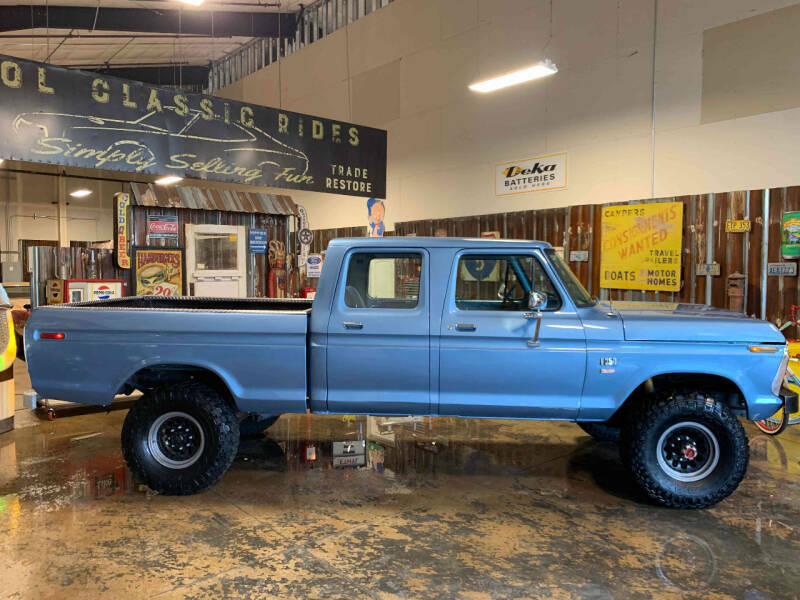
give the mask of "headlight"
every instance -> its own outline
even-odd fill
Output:
[[[783,345],[783,355],[780,366],[772,383],[772,393],[777,396],[779,393],[785,377],[789,359],[788,349],[788,345]]]

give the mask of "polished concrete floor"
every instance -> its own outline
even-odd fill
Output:
[[[191,497],[158,497],[137,485],[125,468],[118,445],[124,410],[41,421],[0,437],[0,597],[17,599],[140,598],[411,598],[415,599],[564,598],[599,599],[664,598],[786,599],[800,596],[800,428],[770,439],[749,426],[752,452],[750,471],[736,494],[713,509],[693,512],[663,509],[645,502],[631,487],[613,445],[596,443],[573,424],[429,419],[391,425],[378,419],[296,416],[281,418],[264,439],[247,441],[230,472],[210,491]],[[381,445],[371,450],[373,468],[331,468],[331,441],[365,439]]]

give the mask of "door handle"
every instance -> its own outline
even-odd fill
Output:
[[[355,321],[344,321],[343,324],[345,328],[352,329],[362,329],[363,327],[363,323]]]
[[[476,326],[474,324],[460,323],[455,325],[456,330],[461,331],[474,331],[476,330]]]

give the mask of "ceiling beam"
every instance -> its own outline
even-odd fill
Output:
[[[0,6],[0,31],[15,31],[35,28],[72,29],[95,31],[115,31],[153,33],[176,33],[213,36],[219,38],[238,36],[243,37],[294,37],[296,22],[296,13],[214,11],[137,8],[104,8],[68,6],[16,5],[12,6]]]

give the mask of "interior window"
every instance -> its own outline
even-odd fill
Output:
[[[409,253],[388,254],[382,253],[354,253],[350,258],[345,289],[345,303],[350,308],[401,308],[406,309],[415,308],[418,304],[422,258],[421,254]]]
[[[557,310],[561,305],[561,300],[550,279],[537,259],[530,255],[476,255],[464,255],[459,261],[455,294],[456,308],[463,310],[480,310],[523,311],[528,309],[528,299],[531,291],[543,292],[548,298],[543,310]]]
[[[195,235],[195,257],[197,270],[237,270],[237,247],[236,236],[228,233],[204,233]]]

